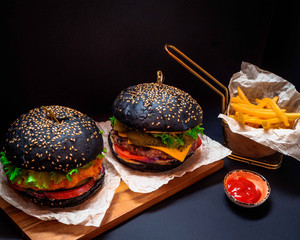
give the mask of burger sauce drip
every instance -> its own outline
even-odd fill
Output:
[[[241,202],[246,203],[252,204],[258,202],[261,196],[261,191],[256,187],[254,183],[250,181],[243,177],[236,177],[238,178],[234,178],[228,179],[227,184],[227,188],[230,194],[237,200]]]

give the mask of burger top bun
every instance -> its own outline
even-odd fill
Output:
[[[115,100],[112,107],[112,112],[116,119],[128,126],[137,129],[147,131],[174,132],[186,131],[198,125],[202,122],[202,118],[203,112],[199,104],[187,93],[175,87],[159,83],[144,83],[142,84],[134,85],[122,91]]]
[[[103,139],[95,123],[91,118],[80,112],[70,108],[61,106],[54,105],[44,107],[36,108],[20,116],[11,126],[8,130],[6,142],[4,148],[5,153],[7,158],[14,166],[35,171],[64,171],[82,166],[95,159],[98,154],[102,152],[103,148]]]

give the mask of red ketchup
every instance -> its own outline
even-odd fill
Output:
[[[261,196],[261,191],[256,187],[254,183],[250,181],[243,177],[238,177],[234,178],[231,178],[227,180],[227,188],[229,193],[237,200],[244,203],[248,203],[252,204],[258,202]]]

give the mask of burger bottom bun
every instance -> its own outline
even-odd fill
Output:
[[[17,191],[19,194],[33,202],[39,205],[46,206],[53,208],[61,208],[70,207],[78,205],[83,202],[95,195],[100,188],[101,188],[104,178],[105,172],[103,172],[101,176],[98,180],[96,180],[94,185],[86,192],[74,198],[66,199],[54,199],[42,198],[36,197],[31,195],[26,192],[21,191]]]
[[[114,150],[111,138],[109,133],[108,139],[109,145],[112,152],[115,157],[118,161],[132,169],[137,170],[144,172],[161,172],[170,170],[177,167],[183,163],[183,162],[180,161],[175,159],[169,160],[165,165],[154,163],[156,162],[150,163],[140,162],[136,161],[135,163],[126,161],[126,160],[119,156]],[[193,154],[191,154],[187,156],[184,161],[189,157]]]

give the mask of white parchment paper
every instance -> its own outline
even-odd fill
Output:
[[[115,159],[109,147],[107,139],[111,126],[109,121],[105,122],[97,123],[98,127],[103,130],[104,144],[108,152],[106,154],[107,160],[112,163],[124,182],[128,185],[129,189],[135,192],[148,193],[156,190],[162,186],[162,185],[166,184],[175,177],[179,177],[183,176],[187,172],[191,172],[200,167],[214,162],[224,158],[232,153],[230,150],[219,143],[211,139],[207,136],[201,136],[202,140],[202,144],[200,148],[186,161],[178,167],[169,171],[164,172],[160,173],[150,173],[137,171],[125,166]]]
[[[300,94],[296,89],[294,85],[280,77],[270,72],[261,69],[256,66],[246,62],[243,62],[241,66],[241,71],[233,75],[229,84],[229,93],[231,98],[237,95],[237,86],[241,87],[247,97],[249,98],[250,102],[255,102],[255,98],[261,99],[265,97],[272,98],[275,96],[279,97],[278,105],[282,108],[287,109],[287,112],[300,112]],[[232,132],[237,133],[263,145],[270,147],[274,150],[295,158],[295,159],[300,160],[300,119],[296,120],[292,129],[269,129],[271,130],[258,129],[248,126],[244,126],[240,124],[235,120],[221,113],[218,117],[225,119],[229,126]]]
[[[106,160],[106,159],[105,158],[103,162],[106,171],[104,181],[100,190],[97,194],[80,205],[63,209],[58,208],[52,209],[48,207],[42,207],[35,204],[25,199],[20,196],[8,185],[6,177],[3,170],[2,164],[0,164],[0,196],[6,201],[15,207],[21,210],[29,215],[36,217],[42,220],[56,220],[62,223],[70,225],[79,225],[92,226],[99,227],[104,216],[106,212],[109,207],[114,195],[116,189],[120,183],[120,178],[119,176],[111,164]]]

